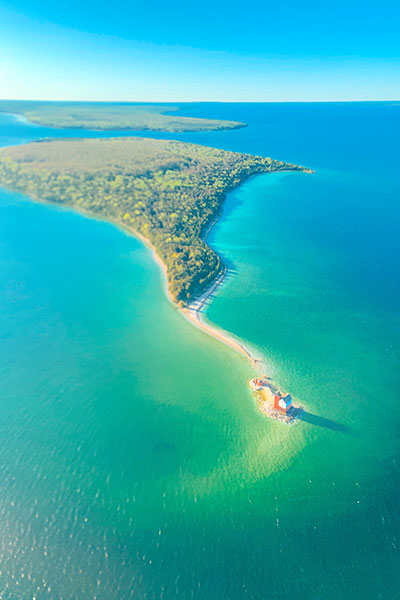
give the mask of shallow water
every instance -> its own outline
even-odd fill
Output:
[[[3,598],[101,598],[298,599],[399,598],[398,576],[400,523],[398,513],[399,465],[399,215],[398,140],[400,107],[382,103],[318,105],[203,105],[184,107],[185,114],[249,121],[249,128],[228,132],[164,135],[230,149],[263,154],[317,168],[316,175],[290,173],[257,176],[228,196],[223,217],[211,233],[210,241],[231,267],[231,274],[208,309],[206,318],[247,341],[266,357],[273,377],[306,407],[305,421],[290,427],[259,415],[246,383],[252,372],[246,360],[187,323],[165,297],[162,275],[147,249],[112,225],[29,202],[17,195],[0,190],[0,435],[1,590]],[[0,116],[1,144],[19,143],[47,135],[100,135],[96,133],[45,130]]]

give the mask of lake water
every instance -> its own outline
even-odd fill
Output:
[[[240,337],[266,357],[271,375],[306,407],[305,419],[292,427],[265,418],[258,412],[246,383],[252,374],[248,361],[189,324],[166,299],[162,274],[144,245],[111,225],[62,210],[28,202],[26,198],[0,189],[0,596],[5,600],[79,599],[323,600],[374,599],[397,600],[400,596],[400,516],[399,512],[400,456],[399,308],[400,304],[400,190],[399,163],[400,105],[391,103],[318,104],[205,104],[182,106],[182,114],[247,121],[250,127],[226,132],[146,136],[180,139],[297,162],[316,169],[316,174],[288,173],[256,176],[228,195],[223,215],[208,240],[230,266],[230,275],[206,311],[208,320]],[[109,136],[117,133],[49,130],[0,116],[0,145],[9,145],[47,136]]]

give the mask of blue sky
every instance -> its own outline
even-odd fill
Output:
[[[309,2],[219,1],[126,2],[119,0],[113,2],[25,0],[13,0],[12,4],[0,1],[0,98],[73,100],[180,101],[263,101],[400,100],[400,2],[383,0],[379,3],[351,1]]]

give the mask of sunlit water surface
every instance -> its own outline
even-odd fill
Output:
[[[247,385],[252,370],[246,360],[187,323],[165,297],[163,277],[147,248],[112,225],[27,201],[24,197],[0,189],[0,595],[4,600],[49,599],[236,599],[346,600],[353,598],[394,600],[400,597],[399,567],[400,523],[398,498],[400,459],[399,337],[400,325],[399,239],[400,193],[398,149],[400,106],[387,103],[347,104],[194,105],[183,107],[182,114],[247,121],[249,128],[227,132],[161,135],[233,150],[269,155],[315,168],[316,175],[289,173],[258,176],[228,195],[224,215],[210,235],[210,242],[230,265],[230,275],[207,310],[207,319],[240,337],[267,358],[269,372],[307,408],[304,420],[292,428],[259,415]],[[115,132],[104,133],[45,129],[0,116],[0,145],[11,145],[42,137],[122,135]]]

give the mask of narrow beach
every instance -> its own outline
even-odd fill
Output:
[[[223,283],[226,277],[228,270],[226,266],[223,272],[206,291],[194,300],[186,307],[180,308],[173,299],[168,288],[168,279],[167,268],[153,246],[148,239],[134,229],[119,222],[115,221],[118,226],[122,228],[128,233],[141,240],[152,251],[154,259],[161,269],[164,276],[166,292],[169,299],[174,306],[189,320],[197,327],[203,330],[208,334],[241,354],[250,361],[255,368],[257,359],[247,350],[245,346],[236,340],[227,333],[213,326],[206,323],[202,320],[201,316],[207,304],[207,302],[214,293]],[[215,218],[207,230],[207,236],[212,227],[217,220]]]

